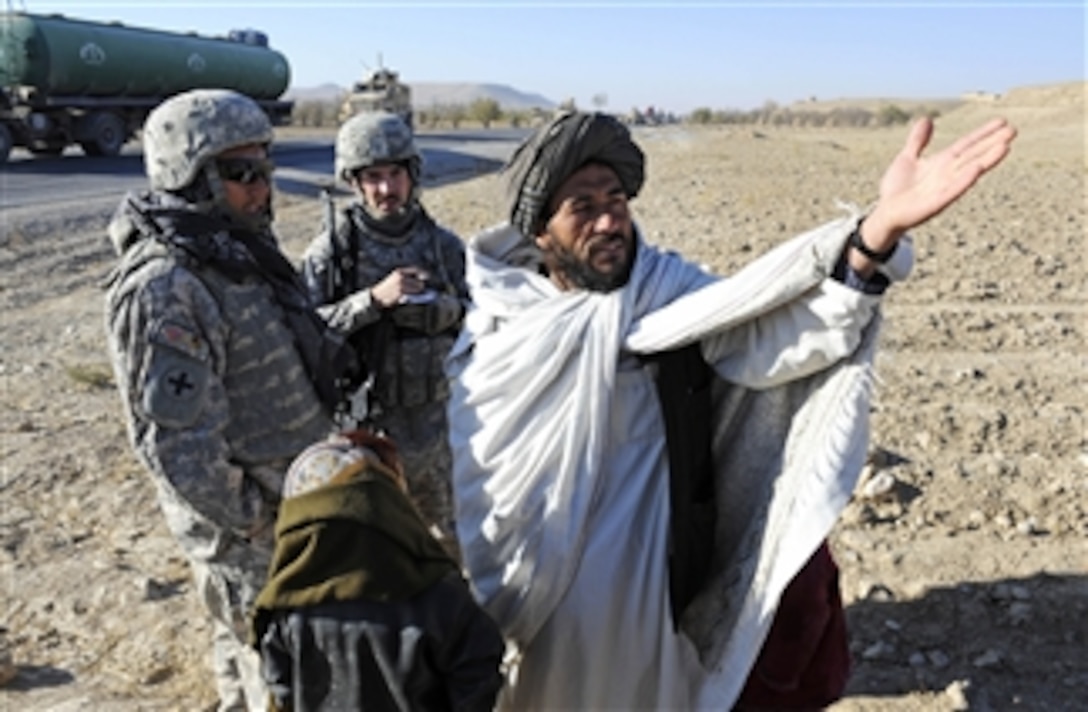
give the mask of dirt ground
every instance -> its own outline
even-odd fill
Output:
[[[1088,697],[1088,445],[1085,426],[1086,378],[1085,84],[1013,92],[997,103],[961,108],[937,120],[936,146],[998,113],[1009,117],[1021,131],[1012,155],[965,199],[915,233],[917,264],[913,278],[887,294],[873,423],[872,464],[832,538],[842,569],[855,669],[846,697],[833,712],[951,710],[1082,710]],[[188,710],[205,708],[215,701],[209,671],[210,630],[192,593],[187,565],[162,522],[148,479],[130,453],[104,345],[101,280],[114,261],[103,232],[107,214],[102,210],[0,222],[0,458],[0,643],[10,658],[0,708],[14,710]],[[873,200],[882,169],[902,144],[907,129],[785,129],[660,127],[636,133],[648,156],[648,183],[633,207],[648,240],[671,246],[726,274],[784,238],[839,215],[836,198],[864,205]],[[439,219],[465,236],[496,221],[497,179],[488,175],[426,191],[424,201]],[[289,254],[299,255],[320,219],[315,199],[278,195],[278,231]]]

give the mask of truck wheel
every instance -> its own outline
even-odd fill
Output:
[[[13,138],[10,131],[7,126],[0,122],[0,164],[6,163],[7,161],[13,146]]]
[[[88,122],[87,140],[81,141],[80,145],[86,155],[93,156],[115,156],[119,154],[127,138],[124,122],[115,114],[107,112],[101,112],[93,115]]]

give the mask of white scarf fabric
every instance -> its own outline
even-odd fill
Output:
[[[834,310],[795,310],[809,317],[775,319],[766,346],[750,341],[748,324],[798,302],[835,301],[835,289],[851,291],[828,280],[856,214],[818,228],[779,246],[730,278],[717,278],[676,256],[640,242],[629,284],[613,292],[563,291],[533,269],[538,256],[519,233],[504,225],[476,236],[468,243],[468,278],[474,301],[446,365],[451,381],[449,416],[459,539],[475,593],[512,641],[525,646],[545,622],[577,573],[598,488],[598,472],[616,366],[622,352],[653,353],[699,340],[723,380],[718,390],[715,461],[719,476],[719,541],[711,582],[687,610],[682,622],[708,673],[699,704],[730,707],[761,645],[782,589],[826,536],[852,488],[865,453],[870,362],[878,323],[875,297],[851,296],[852,313],[836,314]],[[768,428],[748,449],[742,420]],[[759,350],[789,351],[786,344],[816,355],[792,360]],[[812,460],[820,463],[814,478],[796,464]],[[731,334],[741,334],[745,343],[731,343]]]

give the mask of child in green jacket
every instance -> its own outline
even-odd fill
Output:
[[[392,442],[364,431],[351,431],[312,445],[298,456],[287,473],[276,529],[276,547],[267,583],[258,598],[252,622],[251,642],[259,651],[274,710],[491,710],[503,682],[500,667],[505,645],[495,624],[477,605],[456,563],[429,531],[408,498],[399,457]]]

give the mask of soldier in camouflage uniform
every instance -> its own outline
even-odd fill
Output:
[[[254,653],[245,646],[249,608],[265,580],[273,545],[273,526],[285,471],[293,457],[334,429],[332,414],[339,385],[332,377],[341,370],[335,354],[347,359],[340,335],[327,331],[294,268],[281,253],[271,232],[271,166],[267,151],[274,134],[265,113],[248,97],[222,90],[196,90],[168,99],[150,114],[143,129],[144,157],[151,190],[125,196],[108,229],[120,259],[107,290],[108,343],[134,449],[151,473],[169,527],[191,561],[198,592],[215,620],[214,660],[221,709],[264,709],[267,697]]]
[[[349,335],[372,368],[372,380],[355,401],[365,400],[366,415],[347,426],[364,424],[394,439],[403,458],[411,496],[432,530],[456,552],[451,490],[451,458],[448,446],[445,407],[449,392],[442,364],[457,335],[468,300],[463,242],[455,234],[437,225],[419,202],[421,159],[410,128],[395,113],[379,112],[355,115],[339,129],[335,151],[335,175],[354,189],[358,198],[332,219],[305,252],[302,271],[310,293],[331,325]]]

